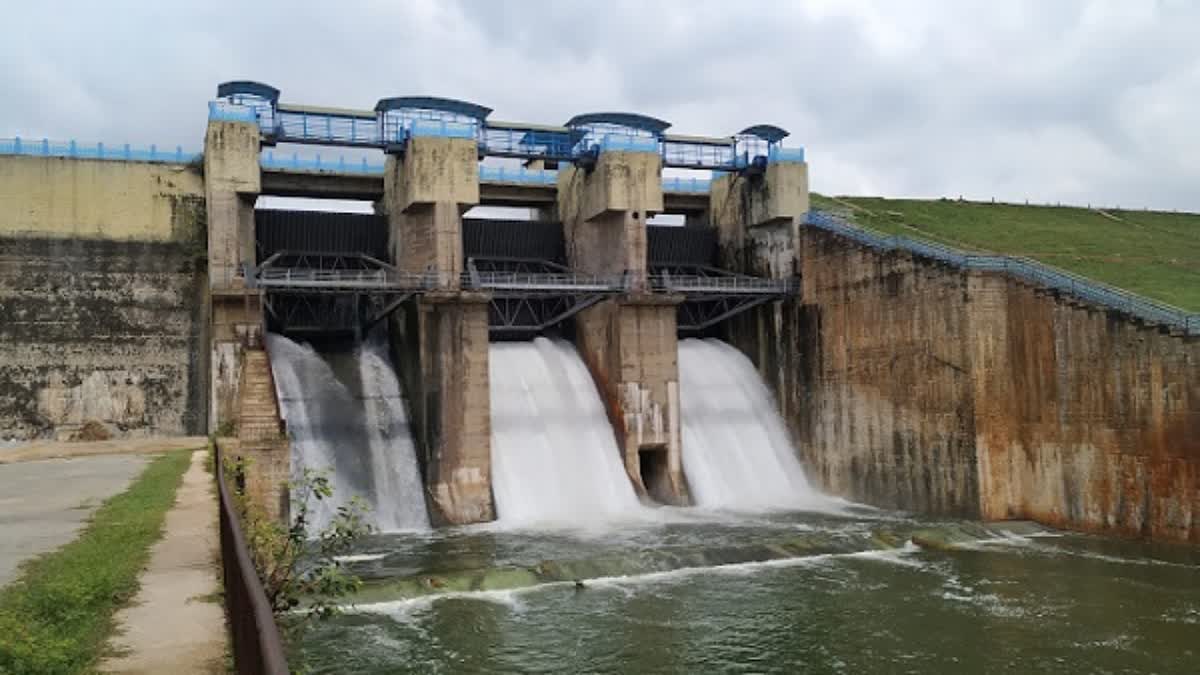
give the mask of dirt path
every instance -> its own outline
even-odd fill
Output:
[[[59,458],[66,458],[118,454],[154,454],[182,448],[205,448],[208,442],[206,437],[157,437],[155,438],[135,438],[88,442],[71,442],[41,441],[10,447],[0,447],[0,464],[5,464]]]
[[[173,506],[166,517],[164,538],[152,547],[149,565],[140,578],[141,588],[131,605],[117,613],[118,636],[111,645],[123,656],[106,660],[99,670],[111,673],[223,673],[226,636],[222,606],[216,596],[219,574],[216,562],[218,542],[216,497],[211,476],[205,468],[207,452],[194,452]]]

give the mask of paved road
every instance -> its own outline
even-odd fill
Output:
[[[145,456],[125,455],[109,455],[71,459],[59,459],[0,465],[0,587],[15,578],[18,565],[23,561],[44,552],[56,549],[74,539],[86,520],[104,500],[124,490],[140,472],[148,460]]]

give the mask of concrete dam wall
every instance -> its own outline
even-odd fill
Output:
[[[965,271],[900,252],[879,253],[817,229],[801,227],[796,252],[803,279],[802,299],[759,311],[730,326],[730,338],[752,357],[772,385],[811,475],[828,491],[880,506],[991,519],[1030,518],[1059,527],[1176,540],[1200,541],[1200,340],[1133,321],[1113,311],[1081,304],[1000,275]]]
[[[30,157],[0,157],[0,374],[0,438],[71,438],[90,422],[90,433],[132,436],[203,433],[206,422],[206,282],[203,181],[198,171],[177,165]]]

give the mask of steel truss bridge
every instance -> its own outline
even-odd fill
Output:
[[[489,324],[492,336],[527,336],[545,331],[604,299],[635,291],[632,277],[581,274],[552,261],[528,258],[480,257],[467,259],[466,269],[457,278],[437,273],[408,273],[370,255],[278,251],[256,266],[245,268],[246,286],[261,291],[270,317],[288,332],[326,332],[351,330],[360,336],[416,295],[456,288],[488,294]],[[739,275],[706,266],[682,264],[653,267],[647,286],[650,292],[680,297],[679,330],[685,333],[697,333],[748,309],[798,292],[794,280],[775,280]]]
[[[263,144],[290,143],[381,149],[389,153],[403,154],[408,139],[419,135],[475,139],[481,156],[543,161],[549,164],[564,161],[588,166],[604,150],[658,152],[665,167],[723,171],[758,172],[770,162],[804,162],[803,148],[785,148],[781,142],[790,133],[774,125],[756,124],[728,137],[689,136],[665,133],[671,123],[636,113],[605,112],[576,115],[562,125],[545,125],[488,120],[492,109],[466,101],[424,96],[406,96],[380,99],[372,111],[308,106],[279,102],[279,89],[255,81],[233,81],[219,84],[216,99],[210,103],[210,119],[253,122],[259,126]]]

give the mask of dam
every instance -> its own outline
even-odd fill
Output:
[[[297,507],[289,483],[313,470],[328,476],[334,498],[311,504],[309,534],[320,533],[346,504],[363,503],[375,532],[338,563],[363,578],[341,614],[290,650],[318,672],[636,670],[716,671],[810,660],[834,673],[908,661],[948,673],[1022,666],[1176,670],[1193,660],[1200,511],[1200,316],[1020,258],[986,255],[864,229],[812,205],[807,155],[783,128],[755,122],[725,136],[676,135],[667,121],[631,112],[580,113],[560,124],[497,121],[485,105],[428,96],[385,97],[366,110],[289,103],[263,82],[225,81],[209,104],[203,152],[12,139],[0,142],[0,433],[6,439],[211,434],[239,464],[245,497],[283,524]]]

